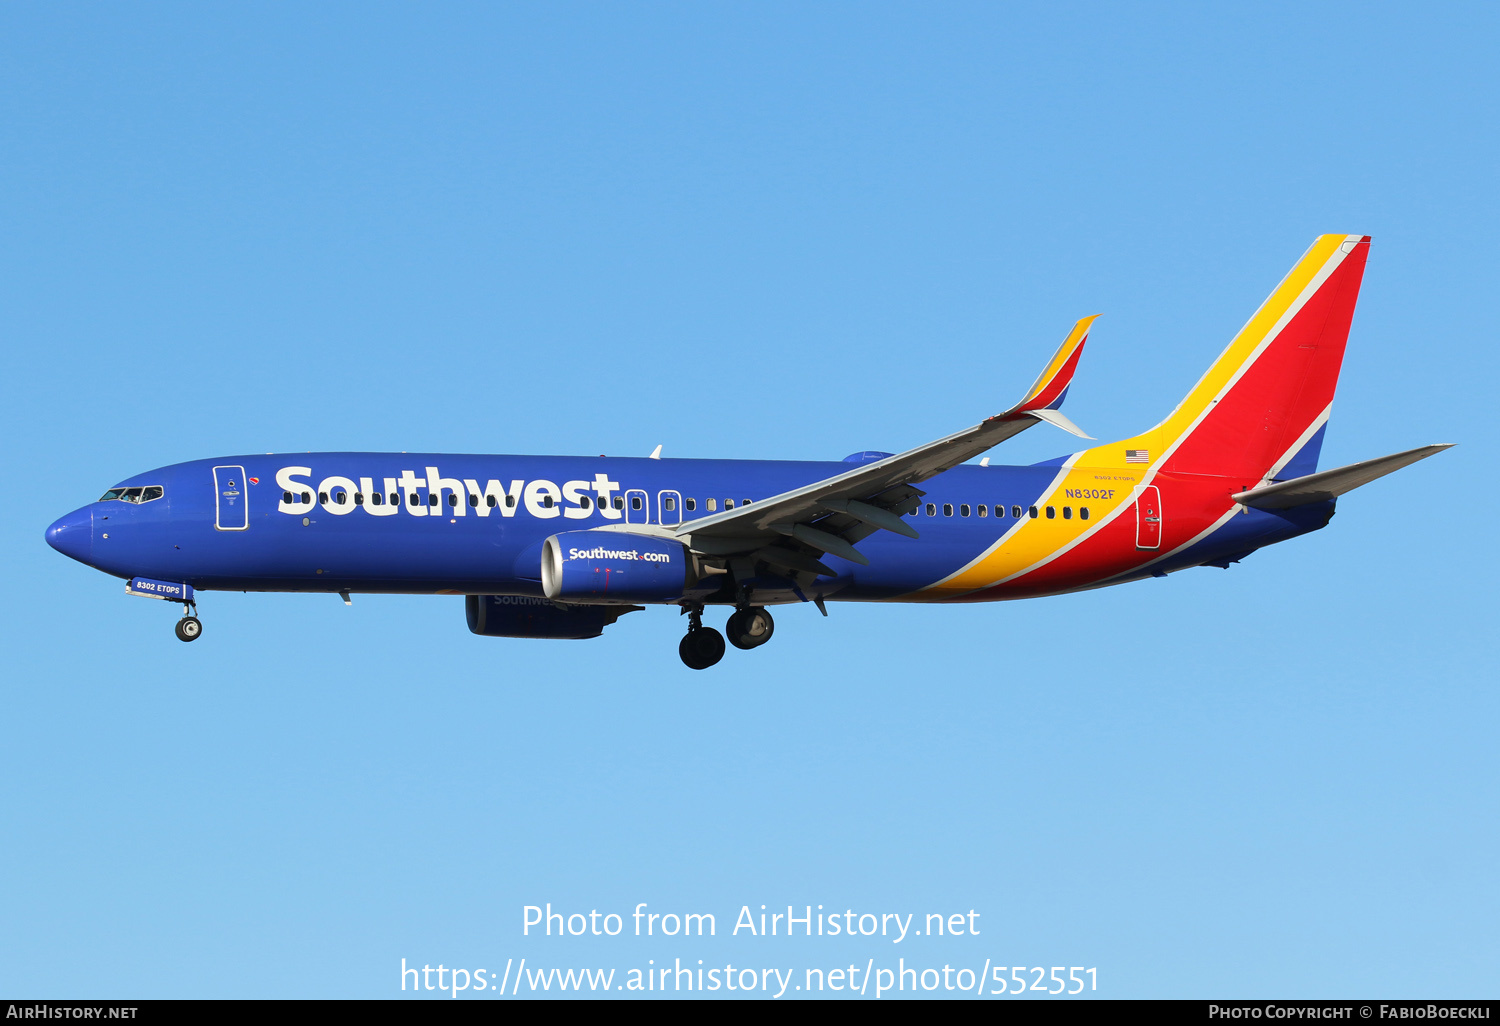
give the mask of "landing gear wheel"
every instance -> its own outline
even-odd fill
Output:
[[[762,607],[752,607],[739,610],[731,615],[726,625],[726,631],[729,643],[740,649],[745,650],[756,648],[770,640],[774,629],[774,622],[769,612]]]
[[[685,665],[692,669],[701,670],[712,666],[721,660],[725,652],[725,641],[720,632],[712,628],[701,627],[685,635],[679,645],[679,654]]]
[[[176,623],[175,631],[176,635],[182,642],[190,642],[195,640],[202,634],[202,623],[196,616],[185,616]]]

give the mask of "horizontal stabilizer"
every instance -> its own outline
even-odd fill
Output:
[[[1283,509],[1314,502],[1325,501],[1336,497],[1450,447],[1452,444],[1434,444],[1286,481],[1262,486],[1235,494],[1233,498],[1244,505],[1262,509]]]

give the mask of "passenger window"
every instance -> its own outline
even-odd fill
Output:
[[[979,517],[983,518],[988,516],[988,506],[981,504],[976,507],[976,511]]]
[[[953,505],[944,503],[943,506],[943,514],[945,517],[949,517],[953,516],[954,510]]]
[[[327,492],[319,492],[319,502],[323,504],[327,504],[329,500]]]
[[[1066,507],[1066,505],[1063,509],[1063,519],[1071,519],[1073,511],[1071,507]]]
[[[1046,517],[1049,519],[1055,519],[1056,515],[1056,508],[1050,505],[1046,507]]]
[[[971,513],[971,509],[969,504],[960,504],[959,511],[961,517],[969,517]]]
[[[471,493],[468,497],[468,504],[472,507],[478,507],[478,496]]]
[[[706,499],[706,511],[712,512],[717,510],[717,500],[712,498]]]
[[[450,493],[448,497],[448,503],[451,508],[456,508],[458,501],[456,493]]]
[[[554,504],[554,500],[552,495],[548,494],[543,497],[542,504],[544,508],[551,508]]]
[[[925,507],[926,516],[933,517],[937,515],[936,504],[928,503]]]
[[[506,503],[507,507],[516,507],[516,496],[512,494],[508,494],[506,497]]]
[[[591,508],[591,499],[587,496],[581,496],[579,499],[580,508],[587,509]]]
[[[612,501],[613,508],[617,510],[623,510],[624,506],[624,501],[622,497],[615,496]],[[511,502],[512,506],[515,503]]]
[[[283,502],[286,504],[291,504],[293,500],[292,495],[289,491],[284,491],[283,496]]]
[[[1002,505],[994,505],[994,514],[996,518],[1004,518],[1005,514],[1005,507]]]
[[[485,495],[487,507],[494,508],[498,505],[496,497],[493,495]]]
[[[428,494],[428,503],[429,507],[434,507],[438,505],[438,496],[435,494]]]
[[[695,511],[696,507],[696,498],[685,498],[685,509],[690,512]]]
[[[1021,505],[1013,505],[1011,508],[1011,514],[1013,518],[1020,519],[1023,514]],[[1032,515],[1035,516],[1034,509]]]
[[[635,511],[642,509],[642,499],[638,496],[631,496],[630,501],[631,509]]]
[[[676,508],[676,502],[675,498],[669,496],[664,498],[663,502],[664,508],[667,512],[673,512]]]
[[[1088,520],[1090,515],[1089,507],[1081,507],[1079,511],[1080,519],[1084,520]]]
[[[409,497],[409,503],[413,508],[419,505],[420,498],[417,494],[413,493]]]
[[[364,501],[364,497],[362,493],[355,493],[354,500],[356,505],[363,505]]]
[[[1033,519],[1038,518],[1039,514],[1039,509],[1035,506],[1030,506],[1028,512],[1029,517]]]
[[[344,505],[347,500],[347,493],[340,491],[335,493],[334,494],[334,500],[335,504]]]
[[[393,491],[389,496],[389,504],[399,506],[400,504],[400,500],[399,493]]]
[[[741,499],[740,502],[741,507],[750,504],[751,500],[749,499]]]
[[[301,500],[303,504],[310,504],[311,500],[311,493],[304,491],[301,496]]]
[[[735,503],[733,499],[726,499],[724,502],[724,509],[729,510],[735,508]]]

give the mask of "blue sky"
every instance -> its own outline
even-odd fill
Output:
[[[30,6],[0,8],[0,461],[13,498],[0,511],[10,584],[0,605],[7,670],[0,683],[0,992],[32,996],[399,996],[399,964],[641,967],[674,959],[802,969],[848,964],[1096,966],[1102,996],[1493,996],[1500,908],[1492,526],[1497,14],[1491,5],[470,5]],[[1101,312],[1066,410],[1091,435],[1122,438],[1164,415],[1318,233],[1365,232],[1375,239],[1323,459],[1327,467],[1441,440],[1460,446],[1346,498],[1330,529],[1216,569],[1076,596],[978,607],[786,608],[773,644],[694,674],[676,660],[680,620],[665,609],[628,616],[595,642],[547,643],[472,637],[456,598],[205,595],[202,641],[177,643],[171,610],[47,549],[42,529],[122,477],[172,462],[233,453],[332,449],[565,453],[830,459],[861,449],[900,450],[968,425],[1015,400],[1077,317]],[[888,941],[725,937],[741,905],[980,914],[981,936]],[[715,912],[713,940],[521,937],[521,907],[549,902],[563,910]],[[1070,451],[1068,437],[1041,426],[992,455],[1027,463]]]

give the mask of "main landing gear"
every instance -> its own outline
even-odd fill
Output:
[[[753,649],[769,641],[774,630],[774,622],[769,611],[761,607],[746,607],[738,610],[731,615],[726,625],[726,631],[729,643],[742,650]]]
[[[176,623],[175,632],[178,639],[184,642],[190,642],[196,640],[202,633],[202,623],[196,615],[196,607],[195,603],[184,604],[184,616]]]
[[[686,667],[697,670],[706,669],[721,660],[725,651],[724,637],[717,630],[701,625],[702,605],[688,607],[689,629],[679,644],[679,654]]]
[[[720,661],[725,653],[725,636],[717,630],[702,625],[702,605],[687,607],[690,628],[679,644],[679,653],[685,665],[694,670],[706,669]],[[729,643],[742,650],[753,649],[769,641],[775,628],[770,612],[761,607],[743,607],[732,614],[725,627]]]

